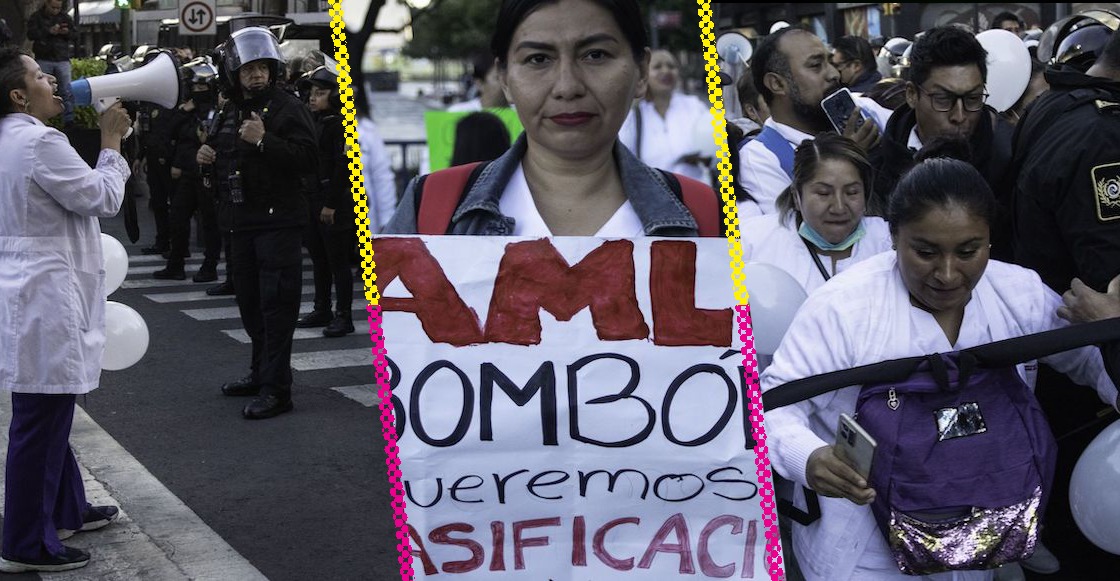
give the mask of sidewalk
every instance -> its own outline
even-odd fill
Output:
[[[182,580],[257,580],[266,578],[213,531],[190,509],[157,480],[82,409],[79,395],[70,440],[84,477],[88,501],[95,505],[108,504],[120,506],[121,514],[117,521],[102,530],[78,534],[67,540],[66,544],[90,551],[92,558],[88,566],[73,571],[49,574],[49,579],[121,581],[142,579],[167,581]],[[0,399],[0,464],[6,461],[12,398],[5,392]],[[0,487],[0,507],[4,490]]]

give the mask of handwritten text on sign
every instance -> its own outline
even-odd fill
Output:
[[[385,237],[374,242],[409,519],[417,574],[512,579],[661,579],[687,574],[705,578],[764,578],[758,492],[738,344],[733,333],[733,298],[725,240],[680,239],[603,240],[590,238]]]

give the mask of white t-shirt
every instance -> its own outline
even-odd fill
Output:
[[[513,236],[536,236],[545,237],[553,235],[541,216],[534,202],[521,165],[519,164],[499,200],[499,208],[502,214],[515,220]],[[644,236],[644,228],[631,203],[627,199],[594,236],[612,238],[631,238]]]

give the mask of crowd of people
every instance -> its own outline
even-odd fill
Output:
[[[998,111],[990,102],[991,55],[975,32],[955,25],[933,27],[911,41],[876,46],[858,35],[827,42],[807,27],[789,25],[757,40],[749,65],[738,78],[729,78],[743,115],[728,124],[741,235],[748,260],[773,264],[793,277],[809,294],[761,378],[766,391],[803,378],[908,356],[953,351],[1120,314],[1120,39],[1112,19],[1090,16],[1081,24],[1028,47],[1030,73],[1016,96]],[[292,410],[291,342],[296,327],[321,327],[328,338],[350,334],[356,233],[336,62],[320,54],[289,63],[268,28],[244,27],[206,56],[177,52],[186,89],[179,105],[168,110],[145,105],[133,124],[119,105],[102,114],[102,153],[91,169],[46,121],[68,113],[65,85],[50,40],[68,34],[48,0],[36,59],[13,48],[0,51],[0,141],[15,148],[0,164],[0,182],[28,212],[4,212],[0,219],[0,258],[29,274],[17,279],[0,278],[6,307],[0,310],[0,351],[18,356],[0,367],[0,387],[13,392],[14,413],[7,472],[2,571],[53,571],[83,566],[89,554],[60,544],[67,533],[105,526],[118,511],[87,504],[68,439],[75,396],[97,387],[104,322],[97,219],[119,211],[126,181],[138,166],[119,154],[129,126],[136,128],[157,226],[155,244],[145,250],[168,260],[155,277],[185,281],[192,217],[198,215],[206,252],[194,282],[217,282],[219,259],[225,254],[227,280],[206,292],[234,295],[253,348],[249,375],[221,386],[223,395],[254,397],[242,410],[244,418],[264,420]],[[707,103],[680,90],[680,64],[673,52],[651,49],[637,0],[506,0],[496,20],[490,55],[473,66],[478,98],[454,108],[468,113],[452,165],[473,164],[459,191],[431,189],[441,172],[412,179],[399,200],[364,90],[355,91],[371,226],[381,233],[520,236],[720,236],[712,156],[696,145],[695,126],[711,127]],[[787,562],[791,576],[832,581],[907,578],[867,505],[880,493],[838,455],[832,443],[839,415],[855,412],[857,385],[771,411],[765,417],[773,466],[801,503],[810,492],[822,496],[816,521],[788,526]],[[1102,406],[1116,408],[1120,346],[1088,346],[1017,366],[1025,390],[1037,391],[1056,433],[1076,428]],[[1042,534],[1024,566],[1047,574],[1063,566],[1044,517]],[[840,133],[819,103],[842,86],[851,90],[857,108]],[[485,109],[512,107],[525,131],[508,141],[486,136],[473,146],[465,136],[503,134]],[[315,286],[313,311],[299,313],[303,246],[312,258]],[[1014,578],[1011,567],[929,573],[927,579]],[[1018,16],[994,18],[992,27],[1029,38]],[[424,213],[429,196],[450,207],[445,221]],[[75,311],[53,328],[42,315],[58,305]],[[1079,398],[1069,382],[1092,387]]]
[[[747,259],[776,265],[797,280],[809,295],[761,379],[764,392],[807,377],[915,355],[947,352],[1120,314],[1120,215],[1116,184],[1120,160],[1117,74],[1120,56],[1115,14],[1092,12],[1073,16],[1079,26],[1056,26],[1041,47],[1013,13],[993,20],[992,27],[1022,39],[1023,75],[998,111],[989,94],[1009,87],[992,87],[989,63],[999,58],[976,32],[957,25],[938,26],[877,55],[868,39],[848,35],[828,44],[805,26],[785,26],[758,40],[746,72],[733,82],[744,118],[731,120],[738,126],[736,181],[742,233]],[[887,491],[870,489],[867,478],[839,459],[834,446],[840,413],[855,414],[859,385],[766,412],[770,456],[777,475],[793,482],[782,490],[803,511],[811,493],[821,496],[817,521],[801,525],[783,517],[787,569],[795,579],[905,579],[892,537],[890,548],[867,505]],[[1017,366],[1025,385],[1037,394],[1054,433],[1061,436],[1080,428],[1101,430],[1097,412],[1116,410],[1116,344],[1056,354]],[[1060,572],[1075,543],[1088,543],[1072,523],[1065,496],[1073,463],[1084,446],[1062,441],[1052,502],[1033,553],[1019,563],[926,575],[930,579],[1022,579],[1020,566],[1046,575]],[[843,86],[849,89],[865,122],[837,134],[820,102]]]

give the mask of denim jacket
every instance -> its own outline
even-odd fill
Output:
[[[694,237],[699,236],[697,223],[683,202],[673,193],[661,173],[640,161],[627,149],[616,141],[613,152],[627,197],[641,221],[647,236]],[[512,176],[521,162],[527,148],[527,139],[523,134],[507,152],[488,165],[481,173],[454,213],[448,233],[454,235],[478,235],[511,236],[514,230],[514,219],[500,213],[499,200]],[[416,187],[419,178],[414,178],[408,185],[393,217],[381,234],[415,234],[417,227],[417,210],[419,203]]]

